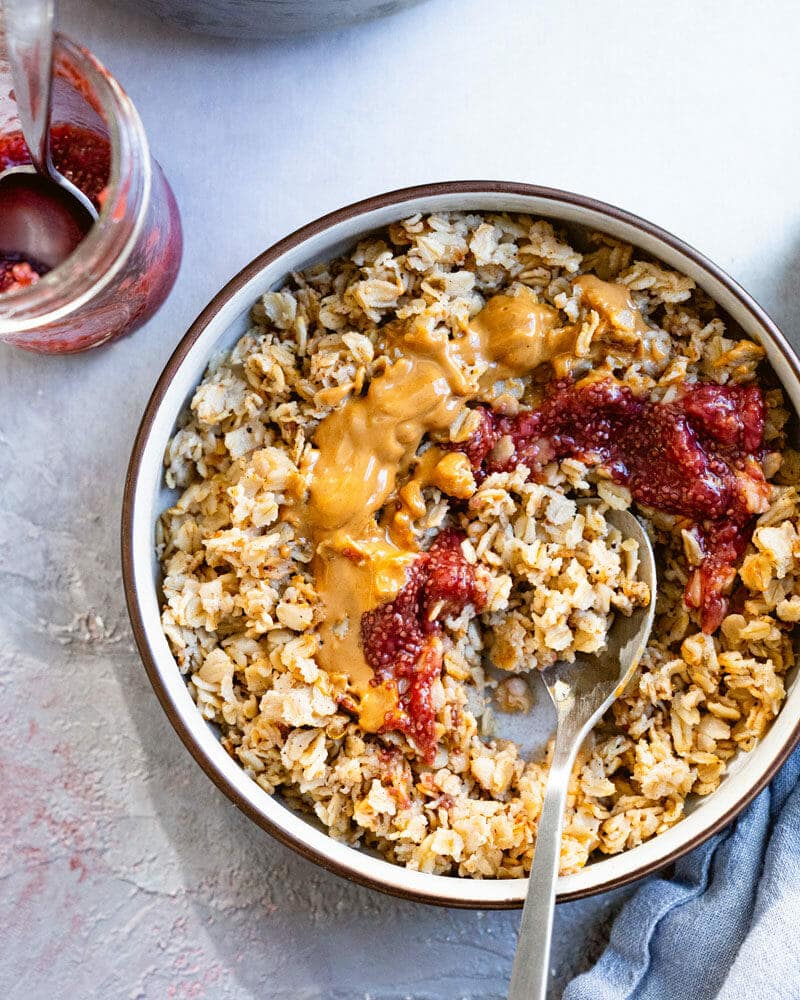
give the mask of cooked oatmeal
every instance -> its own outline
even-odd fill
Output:
[[[214,359],[166,453],[166,479],[182,495],[160,520],[157,540],[164,573],[163,628],[203,717],[219,725],[224,747],[263,788],[314,814],[334,836],[370,846],[412,869],[477,877],[519,877],[530,868],[547,767],[492,733],[492,710],[528,711],[532,691],[521,675],[601,649],[614,617],[649,602],[647,588],[637,578],[638,552],[605,518],[607,509],[633,507],[648,523],[656,548],[659,583],[654,632],[635,679],[593,733],[575,764],[563,838],[562,871],[580,869],[594,852],[617,854],[678,822],[688,796],[712,793],[735,752],[750,750],[781,708],[784,674],[794,661],[791,630],[800,617],[800,540],[797,533],[798,454],[785,447],[786,409],[757,345],[728,331],[714,303],[691,281],[603,235],[587,236],[579,251],[547,222],[522,216],[450,213],[408,219],[362,241],[351,254],[296,275],[254,305],[251,329],[230,352]]]

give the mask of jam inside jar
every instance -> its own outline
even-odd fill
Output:
[[[182,230],[174,196],[158,164],[151,158],[145,133],[135,107],[110,74],[92,55],[58,34],[55,47],[51,139],[51,152],[55,166],[94,202],[100,217],[71,255],[50,272],[36,260],[12,254],[0,257],[0,339],[20,347],[46,353],[76,352],[113,340],[139,327],[153,315],[166,298],[176,279],[182,252]],[[31,161],[20,131],[13,98],[13,88],[0,34],[0,170]]]

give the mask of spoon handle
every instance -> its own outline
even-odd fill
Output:
[[[548,981],[549,961],[557,879],[559,874],[563,818],[571,772],[577,750],[581,743],[580,734],[575,733],[568,717],[559,712],[552,761],[548,775],[542,809],[538,825],[534,855],[522,917],[508,996],[508,1000],[545,1000]]]
[[[49,138],[54,20],[54,0],[4,0],[3,7],[8,56],[14,87],[17,108],[23,134],[34,166],[39,174],[49,176]]]

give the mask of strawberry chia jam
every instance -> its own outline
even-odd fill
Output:
[[[157,162],[152,158],[141,121],[133,104],[108,71],[87,51],[60,35],[55,44],[53,67],[51,150],[56,167],[95,203],[100,217],[67,258],[51,271],[37,263],[36,247],[3,246],[8,256],[0,261],[0,339],[18,347],[43,353],[73,353],[109,342],[138,328],[153,315],[165,299],[176,279],[182,252],[182,232],[176,201]],[[0,169],[31,163],[19,128],[0,135]],[[8,67],[0,61],[0,121],[11,123],[18,119]]]
[[[724,619],[737,564],[753,532],[754,514],[764,508],[768,488],[760,466],[765,416],[763,393],[757,385],[684,384],[675,400],[665,403],[652,401],[609,379],[574,384],[570,380],[557,381],[538,409],[511,417],[499,416],[484,408],[480,427],[466,443],[453,447],[465,451],[479,479],[489,473],[527,466],[533,479],[548,462],[571,457],[604,465],[616,482],[626,485],[637,503],[685,518],[696,532],[704,553],[701,565],[689,578],[685,598],[688,606],[700,609],[703,632],[713,633]],[[507,447],[494,449],[503,438]]]
[[[441,532],[427,552],[420,553],[408,572],[406,584],[393,600],[364,614],[361,621],[361,635],[365,658],[375,672],[375,683],[392,678],[398,683],[399,709],[387,715],[383,729],[401,731],[412,737],[430,764],[436,752],[435,713],[432,701],[432,686],[440,673],[442,664],[441,619],[460,613],[467,605],[472,604],[479,613],[486,600],[477,583],[474,570],[464,557],[461,548],[462,534],[451,528]]]
[[[4,254],[0,253],[0,294],[15,291],[35,284],[46,271],[45,267],[29,260],[24,260],[17,255]]]
[[[111,161],[111,148],[108,139],[84,127],[67,124],[54,124],[50,131],[51,154],[55,167],[90,199],[99,210],[102,206],[103,194],[109,180]],[[13,167],[31,163],[27,147],[21,133],[15,132],[0,137],[0,171]]]
[[[51,128],[51,153],[54,164],[61,173],[87,195],[99,212],[110,174],[111,148],[108,140],[82,127],[60,124]],[[0,294],[12,292],[34,284],[48,271],[47,267],[33,260],[24,260],[17,254],[0,254]],[[0,137],[0,172],[8,168],[30,163],[30,157],[22,133],[16,132]]]
[[[616,482],[626,485],[637,503],[685,518],[700,540],[703,562],[690,576],[684,597],[688,606],[700,609],[703,632],[714,633],[726,614],[736,566],[751,536],[756,513],[763,507],[768,488],[760,466],[765,416],[762,390],[756,385],[684,384],[675,400],[665,403],[652,401],[609,379],[576,383],[566,379],[554,383],[539,408],[507,418],[481,406],[482,421],[469,440],[450,447],[467,454],[478,482],[493,472],[508,472],[523,464],[534,480],[548,463],[569,457],[604,466]],[[375,684],[394,678],[398,686],[400,709],[386,716],[384,730],[401,730],[414,739],[430,764],[436,751],[432,686],[442,666],[441,619],[459,613],[471,603],[479,613],[485,603],[472,568],[461,553],[461,533],[446,528],[427,552],[420,553],[408,573],[406,584],[393,600],[362,615],[361,636],[366,660],[375,672]]]

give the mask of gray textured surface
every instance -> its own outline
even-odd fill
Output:
[[[540,181],[604,197],[658,221],[704,249],[751,289],[797,342],[800,329],[795,303],[800,274],[800,140],[794,119],[800,88],[800,15],[790,3],[650,3],[646,17],[627,5],[436,0],[388,20],[324,38],[261,46],[194,38],[109,4],[64,0],[61,23],[109,64],[132,94],[181,203],[188,236],[184,267],[173,297],[146,329],[109,349],[76,358],[41,359],[0,346],[0,719],[3,731],[0,800],[0,884],[7,923],[0,935],[0,994],[5,998],[211,998],[447,1000],[503,997],[519,916],[435,910],[378,896],[322,873],[276,844],[236,813],[183,750],[154,699],[131,643],[118,570],[118,517],[125,465],[138,418],[154,381],[185,327],[221,283],[274,239],[324,211],[382,189],[425,180],[477,176]],[[568,976],[598,953],[621,893],[558,908],[553,997]]]

